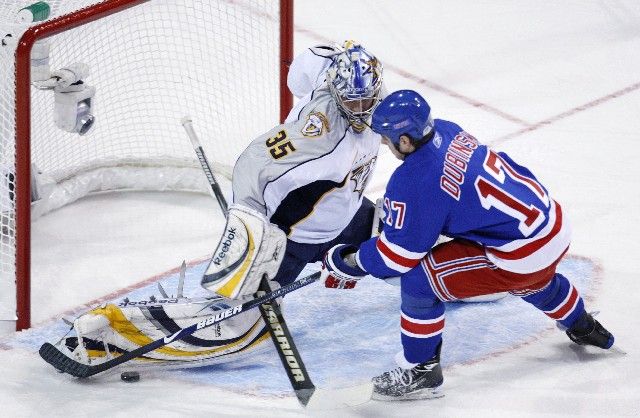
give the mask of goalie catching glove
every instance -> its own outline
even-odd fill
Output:
[[[368,274],[357,264],[356,257],[357,247],[343,244],[335,246],[328,250],[324,257],[322,265],[321,278],[325,283],[325,287],[330,288],[350,289],[355,288],[356,282]]]
[[[232,205],[229,210],[225,230],[201,281],[201,285],[208,290],[226,298],[241,299],[252,296],[257,290],[264,274],[270,280],[274,278],[281,264],[286,247],[286,234],[275,225],[270,223],[263,215],[252,209],[239,205]]]

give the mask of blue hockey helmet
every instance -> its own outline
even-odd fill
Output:
[[[388,138],[397,147],[400,141],[400,136],[405,135],[409,136],[413,141],[418,141],[430,134],[433,130],[434,124],[429,104],[426,101],[419,93],[411,90],[399,90],[388,95],[375,110],[373,114],[371,127],[373,131]]]
[[[378,61],[376,57],[360,45],[351,41],[346,41],[335,56],[327,71],[327,79],[330,91],[340,110],[344,114],[354,127],[364,129],[373,111],[380,101],[379,97],[382,88],[383,70],[382,64]]]

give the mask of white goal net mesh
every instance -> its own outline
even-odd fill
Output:
[[[54,91],[31,87],[31,164],[38,172],[40,200],[32,204],[32,212],[36,217],[93,191],[117,189],[181,189],[206,191],[206,183],[180,121],[183,116],[190,115],[208,158],[218,167],[229,168],[251,139],[276,124],[279,117],[279,2],[264,0],[153,0],[50,37],[49,66],[52,72],[78,62],[88,65],[89,73],[83,80],[85,85],[95,87],[95,96],[90,100],[95,123],[89,134],[81,136],[58,128],[54,119]],[[5,284],[15,277],[15,179],[16,153],[21,144],[15,144],[15,98],[14,57],[16,41],[27,28],[40,22],[20,22],[20,17],[34,1],[0,0],[0,75],[0,268],[0,276]],[[49,0],[50,20],[94,4],[107,2],[71,0]],[[0,298],[0,320],[15,315],[12,304]]]

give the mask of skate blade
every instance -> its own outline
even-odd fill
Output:
[[[623,355],[627,355],[627,352],[621,348],[616,344],[615,344],[609,348],[610,351]]]
[[[391,401],[405,401],[416,400],[433,399],[443,397],[445,394],[440,386],[435,388],[429,388],[416,391],[410,393],[403,396],[390,396],[379,394],[374,392],[372,396],[372,400]]]

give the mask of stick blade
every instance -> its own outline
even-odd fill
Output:
[[[41,346],[39,352],[40,356],[48,363],[58,370],[69,374],[76,377],[83,378],[91,375],[91,367],[87,365],[78,362],[70,358],[63,353],[50,343],[46,343]]]
[[[327,410],[354,407],[365,403],[372,399],[373,387],[373,382],[368,382],[359,385],[338,389],[326,389],[316,388],[308,402],[306,408],[310,410]]]

